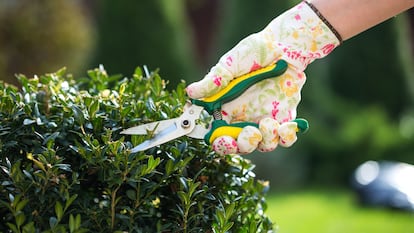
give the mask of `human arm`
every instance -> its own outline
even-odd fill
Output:
[[[319,11],[338,32],[344,41],[363,32],[368,29],[386,20],[395,16],[400,13],[413,7],[414,5],[414,0],[312,0],[308,2],[313,4]]]

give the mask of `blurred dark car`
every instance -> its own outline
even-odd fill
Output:
[[[352,185],[357,194],[359,200],[362,204],[370,206],[383,207],[410,211],[414,211],[414,166],[410,164],[400,162],[384,161],[367,161],[359,166],[355,171],[352,180]]]

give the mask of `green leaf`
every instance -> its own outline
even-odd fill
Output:
[[[75,217],[71,214],[70,213],[69,220],[69,227],[70,233],[79,232],[78,230],[80,229],[81,223],[81,215],[79,214],[75,215],[77,216]]]
[[[36,231],[34,224],[34,222],[31,222],[27,223],[27,224],[23,226],[23,233],[32,233]]]
[[[136,195],[136,191],[132,189],[130,189],[126,191],[126,194],[129,199],[130,197],[130,199],[135,201],[137,197]]]
[[[13,185],[13,182],[8,180],[1,182],[1,185],[5,187],[6,186]]]
[[[49,218],[49,225],[51,229],[52,227],[52,229],[56,227],[58,223],[58,219],[57,221],[56,217],[53,217],[53,216]]]
[[[143,75],[143,72],[141,68],[142,67],[136,67],[135,72],[134,70],[134,75],[133,76],[137,78],[140,77],[144,76]]]
[[[146,104],[147,109],[151,111],[149,112],[157,112],[157,109],[155,104],[153,98],[147,98],[149,99],[145,102]]]
[[[186,193],[182,191],[178,191],[177,193],[180,199],[184,206],[186,206],[190,203],[190,199]]]
[[[127,83],[122,83],[119,88],[119,95],[122,96],[123,96],[127,85]]]
[[[160,163],[160,159],[159,157],[155,159],[154,158],[153,156],[150,156],[148,160],[148,169],[149,169],[148,173],[154,170]]]
[[[69,229],[70,233],[72,233],[77,229],[74,216],[71,214],[70,213],[69,220]]]
[[[121,111],[121,113],[120,111],[122,117],[126,117],[132,110],[133,108],[131,106],[128,106],[124,107]]]
[[[75,224],[76,228],[74,229],[76,229],[80,228],[81,224],[81,215],[79,214],[78,213],[75,219]]]
[[[53,133],[44,139],[42,144],[45,145],[50,141],[53,141],[59,136],[60,132],[55,132]]]
[[[24,199],[20,201],[19,201],[16,206],[15,211],[18,212],[20,211],[25,207],[29,200],[28,199]]]
[[[256,228],[258,228],[257,223],[253,217],[250,223],[249,230],[249,232],[257,232],[258,229]]]
[[[13,206],[17,205],[14,203],[15,199],[14,195],[11,193],[9,193],[9,196],[8,194],[10,202],[12,202],[12,206]],[[18,194],[18,198],[21,198],[19,196]]]
[[[57,218],[58,222],[59,221],[62,219],[63,213],[63,209],[62,205],[58,200],[55,205],[55,211]]]
[[[7,167],[3,166],[0,166],[1,169],[8,175],[10,175],[10,171]]]
[[[55,167],[56,167],[60,169],[65,171],[70,172],[72,171],[71,168],[70,164],[56,164],[52,166]]]
[[[180,177],[179,180],[182,186],[184,191],[188,191],[188,186],[187,179],[184,177]]]
[[[201,183],[199,182],[193,183],[193,181],[188,182],[190,183],[189,186],[189,190],[188,192],[190,197],[194,195],[195,193],[196,195],[195,191],[199,185]],[[202,190],[198,190],[201,191],[202,193]],[[199,193],[198,191],[197,193]]]
[[[78,196],[78,194],[73,194],[73,195],[69,197],[70,198],[66,200],[64,211],[66,211],[68,208]]]
[[[74,105],[72,105],[71,108],[73,112],[73,115],[75,119],[78,124],[83,125],[85,121],[84,115],[82,111],[78,106]]]
[[[223,226],[226,221],[224,214],[221,210],[218,209],[216,212],[216,216],[219,224],[219,226]]]
[[[9,228],[15,233],[20,233],[20,232],[17,227],[17,226],[11,223],[8,222],[6,223]]]
[[[22,226],[26,219],[26,217],[23,212],[20,212],[16,214],[15,219],[17,227],[20,228],[20,226]]]
[[[227,222],[223,228],[223,232],[228,232],[232,227],[234,223],[235,222]]]
[[[93,100],[91,104],[89,105],[89,109],[88,109],[90,117],[93,118],[95,118],[97,111],[98,113],[99,107],[99,101],[97,100]]]
[[[168,160],[165,166],[165,169],[166,175],[170,175],[174,170],[174,164],[173,160]]]
[[[36,122],[36,120],[30,119],[24,119],[23,124],[23,125],[27,126],[25,125],[30,125]]]
[[[177,209],[178,213],[182,216],[181,217],[185,215],[183,209],[178,205],[176,205],[176,206],[178,210]]]
[[[67,68],[66,67],[62,67],[62,68],[55,72],[55,75],[58,77],[62,77],[66,74]]]
[[[225,208],[226,220],[229,220],[233,214],[235,209],[235,202],[232,202]]]

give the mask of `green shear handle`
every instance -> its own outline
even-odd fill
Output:
[[[279,60],[274,64],[257,70],[247,74],[241,76],[234,79],[224,88],[215,94],[209,97],[204,98],[199,100],[195,99],[192,100],[192,103],[203,107],[210,114],[214,114],[215,111],[221,111],[222,105],[233,100],[243,94],[248,88],[261,81],[269,78],[273,78],[281,75],[287,70],[288,66],[287,62],[283,60]]]

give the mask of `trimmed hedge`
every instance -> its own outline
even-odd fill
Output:
[[[187,98],[185,94],[185,83],[180,83],[173,92],[165,90],[166,82],[155,72],[144,72],[138,67],[130,79],[116,74],[111,76],[102,67],[88,71],[88,77],[75,79],[63,69],[56,72],[29,79],[23,75],[18,76],[22,89],[0,82],[0,232],[268,232],[273,230],[273,222],[265,215],[266,203],[264,196],[269,188],[268,182],[256,180],[253,170],[254,166],[250,161],[237,155],[217,156],[203,141],[183,137],[144,152],[130,154],[131,147],[145,140],[147,136],[127,136],[118,134],[123,129],[140,124],[179,116]]]

